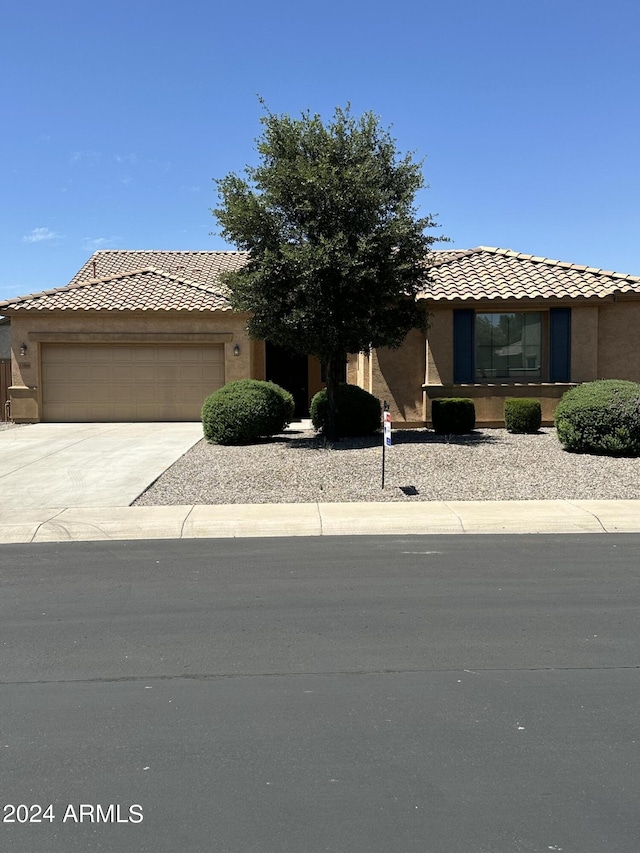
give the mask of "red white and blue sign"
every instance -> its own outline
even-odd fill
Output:
[[[389,411],[384,411],[383,416],[383,425],[384,443],[386,447],[391,447],[391,415]]]

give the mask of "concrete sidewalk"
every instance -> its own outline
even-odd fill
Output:
[[[364,503],[257,504],[149,507],[143,506],[64,507],[21,509],[0,508],[0,543],[17,543],[100,540],[207,538],[286,536],[318,536],[376,534],[460,534],[563,533],[567,534],[640,532],[640,500],[590,501],[551,501]]]

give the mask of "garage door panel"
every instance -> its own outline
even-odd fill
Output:
[[[155,387],[142,384],[137,389],[137,399],[142,404],[152,404],[156,402],[158,397],[158,392]],[[131,396],[129,396],[123,399],[131,400]]]
[[[136,347],[120,345],[118,346],[101,348],[100,358],[104,358],[116,363],[131,363],[135,362],[136,354]]]
[[[115,377],[111,364],[95,364],[88,362],[82,374],[78,376],[76,371],[75,379],[80,381],[83,379],[100,384],[112,383]]]
[[[111,391],[108,401],[116,405],[120,404],[127,405],[134,403],[144,395],[148,395],[149,391],[145,386],[138,387],[133,385],[125,384],[116,384]]]
[[[194,351],[190,356],[188,352],[184,352],[184,348],[172,346],[168,346],[156,351],[156,363],[170,363],[174,364],[182,359],[183,356],[189,361],[193,362],[199,360],[196,353]]]
[[[96,404],[109,405],[112,400],[111,388],[106,385],[96,384],[92,390],[91,399],[92,404]],[[81,386],[80,388],[73,389],[73,402],[78,405],[82,406],[85,402],[85,394]]]
[[[207,370],[203,370],[201,365],[196,365],[194,369],[190,369],[189,365],[183,364],[178,367],[177,378],[180,383],[191,384],[189,383],[197,382],[200,384],[207,379],[207,377],[215,378],[216,374],[214,371]]]
[[[190,403],[199,404],[201,408],[204,398],[201,397],[200,386],[190,386],[186,385],[180,387],[178,391],[178,402],[183,403]]]
[[[87,345],[71,345],[45,344],[42,348],[42,381],[43,419],[50,421],[125,421],[198,420],[204,398],[224,384],[224,350],[222,345]]]
[[[53,422],[62,421],[64,420],[66,415],[67,407],[63,405],[54,404],[50,404],[48,408],[48,420]]]
[[[102,405],[98,404],[92,404],[89,408],[89,420],[94,421],[108,421],[113,420],[113,413],[114,411],[112,403]],[[84,409],[84,404],[78,404],[74,410],[74,421],[82,420],[82,416]],[[130,420],[126,412],[124,412],[122,420]]]
[[[86,363],[71,363],[67,366],[61,363],[51,364],[43,363],[42,377],[43,381],[50,382],[58,382],[65,383],[69,381],[80,381],[87,377],[87,367]]]
[[[162,370],[162,368],[153,364],[136,364],[128,373],[127,381],[132,384],[141,383],[152,383],[156,384],[169,381],[175,381],[175,377]]]
[[[57,389],[57,399],[66,401],[80,407],[88,403],[85,387],[81,385],[66,388],[62,387]],[[96,404],[109,405],[112,399],[111,389],[105,385],[95,384],[91,390],[91,394],[90,405]]]
[[[224,365],[212,365],[204,367],[202,374],[202,379],[212,380],[219,383],[218,388],[224,383]]]

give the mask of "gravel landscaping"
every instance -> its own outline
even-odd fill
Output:
[[[609,499],[640,499],[640,459],[614,458],[564,452],[552,428],[544,428],[536,435],[511,435],[503,429],[483,429],[466,436],[443,437],[425,429],[393,432],[393,447],[387,451],[385,489],[381,490],[381,437],[343,440],[330,449],[313,431],[293,430],[257,444],[238,447],[212,445],[203,440],[193,447],[134,502],[143,505],[377,501]]]

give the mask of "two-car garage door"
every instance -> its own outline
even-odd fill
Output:
[[[129,421],[199,421],[203,399],[224,384],[224,349],[222,344],[110,344],[43,344],[41,352],[43,420],[51,422]]]

